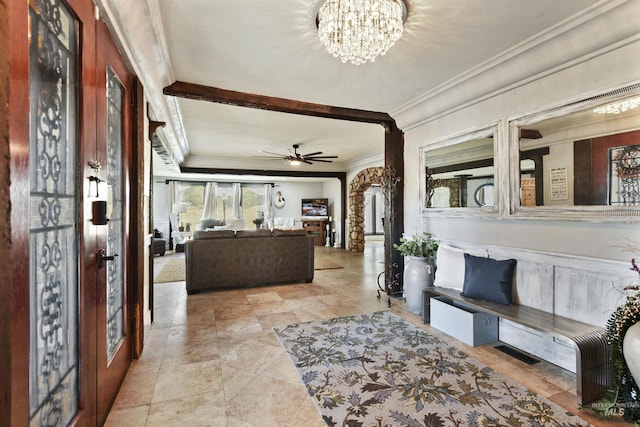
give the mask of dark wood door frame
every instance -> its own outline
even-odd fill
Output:
[[[172,96],[243,107],[340,120],[379,124],[385,128],[385,167],[392,167],[395,171],[395,176],[400,179],[391,197],[395,215],[385,225],[385,259],[390,268],[396,271],[387,271],[387,277],[394,277],[402,282],[403,258],[392,246],[394,242],[398,242],[404,230],[403,186],[404,176],[404,136],[402,131],[397,127],[394,119],[386,113],[340,107],[305,102],[281,98],[245,93],[207,86],[177,81],[163,89],[163,94]],[[346,183],[341,180],[342,218],[346,218]],[[267,171],[271,176],[288,176],[282,171]],[[341,223],[342,247],[346,239],[344,232],[344,221]],[[184,172],[197,172],[192,168],[180,168]],[[311,172],[303,172],[304,176],[313,176]],[[254,175],[258,171],[245,171]],[[267,175],[266,171],[262,171],[262,175]],[[211,173],[210,170],[200,172]]]

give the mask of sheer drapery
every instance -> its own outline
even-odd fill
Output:
[[[264,209],[265,207],[264,216],[265,226],[270,229],[273,229],[273,218],[272,195],[272,184],[264,184]]]
[[[171,210],[170,220],[171,228],[174,231],[178,230],[178,221],[179,214],[182,210],[181,202],[180,198],[179,189],[179,183],[175,181],[169,181],[169,194]]]
[[[242,210],[242,189],[240,183],[233,183],[232,201],[231,208],[231,219],[243,219]]]
[[[203,210],[201,220],[217,219],[217,196],[218,184],[214,182],[208,182],[205,187],[204,199],[203,206]]]

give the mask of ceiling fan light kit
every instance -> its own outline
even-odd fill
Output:
[[[320,8],[317,15],[317,21],[319,37],[327,49],[333,56],[341,59],[343,63],[350,62],[356,66],[369,61],[373,62],[378,55],[383,55],[402,37],[404,20],[407,14],[407,7],[403,0],[327,0]]]

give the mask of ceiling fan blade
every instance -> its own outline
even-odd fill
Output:
[[[305,163],[308,164],[313,164],[312,162],[306,159],[301,159],[300,161]]]
[[[330,160],[326,160],[315,158],[311,159],[307,159],[313,162],[319,162],[332,163],[332,161]]]
[[[323,159],[334,158],[338,158],[338,156],[334,156],[336,155],[332,156],[318,156],[306,157],[309,159]]]
[[[316,156],[314,155],[322,154],[322,152],[313,152],[315,153],[311,153],[302,155],[301,156],[306,158],[307,157]]]
[[[271,154],[277,156],[279,156],[279,158],[286,158],[290,156],[278,153],[271,152],[263,150],[260,150],[261,153]]]
[[[257,158],[268,159],[281,160],[287,158],[286,156],[281,156],[277,155],[279,156],[251,156],[251,158]]]

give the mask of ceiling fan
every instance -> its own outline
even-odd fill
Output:
[[[298,153],[299,144],[293,144],[293,152],[287,155],[286,155],[260,150],[260,152],[273,155],[274,156],[253,156],[256,157],[261,157],[266,159],[285,160],[287,164],[298,165],[302,163],[313,164],[313,162],[318,162],[331,163],[332,161],[326,159],[334,159],[339,157],[337,156],[320,156],[324,153],[320,151],[306,154],[302,154]]]

